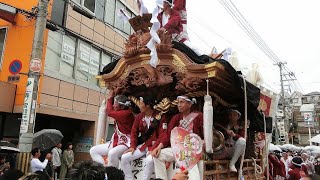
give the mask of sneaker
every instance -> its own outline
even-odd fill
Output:
[[[235,166],[236,165],[229,165],[229,168],[230,172],[237,172],[237,170]]]

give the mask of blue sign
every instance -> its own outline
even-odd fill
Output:
[[[20,72],[22,68],[22,64],[20,60],[14,60],[10,63],[9,68],[9,72],[14,75],[19,73]]]

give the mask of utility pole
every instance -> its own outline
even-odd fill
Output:
[[[276,64],[275,65],[279,66],[280,70],[280,74],[281,90],[281,96],[282,108],[283,116],[282,121],[284,125],[285,133],[287,133],[288,133],[288,129],[289,130],[287,125],[288,123],[286,121],[285,105],[285,101],[284,86],[283,82],[286,81],[283,78],[283,65],[287,63],[281,62],[279,62]],[[276,143],[278,143],[278,140],[279,136],[280,135],[276,134]],[[287,141],[288,139],[286,134],[285,135],[285,139],[287,144],[288,143]],[[277,130],[276,133],[278,130],[278,125],[276,120],[276,126]]]
[[[22,172],[27,173],[29,168],[30,153],[32,149],[32,145],[34,130],[36,115],[36,110],[38,95],[38,87],[39,83],[42,58],[43,48],[44,35],[46,27],[48,10],[48,6],[49,0],[38,0],[38,4],[37,9],[35,30],[32,49],[31,57],[25,96],[24,101],[22,116],[20,129],[19,146],[20,153],[19,156],[17,166]]]

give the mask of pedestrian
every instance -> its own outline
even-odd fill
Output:
[[[118,95],[114,97],[113,91],[110,91],[107,102],[107,112],[108,116],[113,118],[115,124],[114,133],[110,141],[104,144],[101,144],[94,146],[90,149],[90,153],[92,160],[107,166],[119,167],[119,160],[122,155],[130,146],[130,135],[132,127],[134,120],[134,116],[130,107],[131,103],[127,97],[123,95]],[[108,155],[108,161],[106,165],[103,156]]]
[[[72,168],[74,161],[74,154],[72,148],[73,148],[72,143],[68,142],[70,143],[67,143],[66,150],[64,150],[62,157],[61,167],[60,170],[60,174],[59,178],[60,180],[64,180],[65,179],[67,175],[69,170]]]
[[[61,151],[62,143],[60,142],[52,149],[51,153],[52,151],[52,160],[54,171],[54,178],[55,180],[58,179],[60,173],[60,169],[62,156],[62,149]]]
[[[105,180],[105,171],[103,165],[99,163],[92,161],[82,161],[78,163],[71,169],[70,170],[68,178],[70,180]]]
[[[166,168],[166,162],[171,162],[176,161],[172,150],[170,146],[170,142],[171,130],[175,128],[175,127],[179,127],[184,129],[199,136],[203,139],[203,114],[200,112],[192,111],[191,109],[192,105],[196,103],[195,99],[184,95],[177,97],[179,114],[175,114],[170,121],[167,131],[167,136],[160,135],[161,139],[160,138],[160,143],[157,148],[153,150],[152,154],[155,154],[154,159],[154,163],[156,178],[161,178],[159,179],[167,180],[168,176]],[[197,165],[190,170],[189,174],[191,179],[195,180],[200,178],[199,170]]]
[[[131,162],[145,155],[146,155],[145,161],[146,165],[144,168],[144,175],[143,180],[149,180],[151,177],[154,170],[154,166],[153,159],[150,152],[157,147],[160,142],[158,138],[159,132],[163,131],[166,132],[166,120],[164,115],[158,117],[160,112],[157,111],[153,108],[157,103],[155,98],[151,96],[145,96],[140,98],[139,106],[141,114],[136,115],[134,123],[131,132],[131,144],[129,149],[122,155],[121,160],[121,166],[124,172],[126,180],[132,180],[134,177],[132,171]]]
[[[45,169],[44,170],[45,175],[51,180],[54,180],[54,168],[52,160],[52,153],[50,152],[47,154],[51,154],[51,155],[48,159],[48,163]]]
[[[51,154],[47,154],[44,161],[42,163],[39,159],[39,158],[41,155],[40,149],[39,148],[36,148],[32,149],[31,153],[33,157],[32,158],[31,163],[30,161],[31,172],[33,173],[37,171],[43,171],[47,165],[48,164],[48,160],[51,156]]]
[[[306,153],[302,153],[301,157],[303,161],[303,163],[306,167],[308,171],[309,174],[314,174],[314,162],[310,160],[310,156]]]

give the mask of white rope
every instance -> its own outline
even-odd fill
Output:
[[[263,112],[264,126],[265,141],[265,146],[266,160],[267,175],[267,180],[269,180],[269,171],[268,156],[268,147],[269,143],[267,142],[266,127],[266,122],[265,115]]]
[[[244,119],[245,117],[244,133],[244,138],[247,142],[247,94],[246,83],[245,78],[246,77],[242,76],[244,89],[244,105],[245,107],[244,112],[245,116]],[[242,155],[240,165],[238,177],[238,180],[240,180],[242,176],[243,160],[244,162],[245,150]]]
[[[260,174],[262,174],[262,170],[261,166],[260,166],[256,163],[256,159],[252,158],[251,158],[253,161],[254,169],[255,179],[258,179],[257,173]]]

